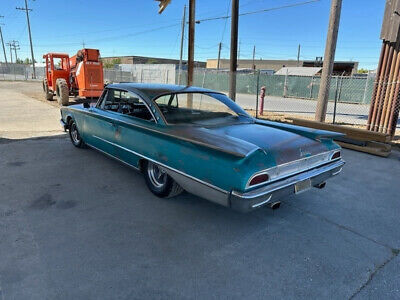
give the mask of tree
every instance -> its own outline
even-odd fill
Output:
[[[365,74],[369,72],[367,71],[369,70],[361,68],[359,69],[358,69],[357,73],[361,74]]]
[[[115,65],[120,64],[121,64],[121,58],[114,58],[110,61],[105,61],[107,62],[103,63],[104,68],[114,68]]]
[[[147,61],[147,64],[157,64],[157,60],[153,58],[149,58]]]

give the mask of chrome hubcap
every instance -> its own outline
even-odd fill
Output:
[[[72,139],[75,144],[79,144],[80,140],[79,134],[76,127],[76,126],[74,122],[71,126],[70,131]]]
[[[148,172],[149,178],[152,184],[158,188],[159,188],[163,187],[166,183],[167,179],[167,174],[165,171],[155,164],[151,162],[149,162],[148,165]]]

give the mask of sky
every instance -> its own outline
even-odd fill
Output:
[[[151,0],[115,0],[111,1],[99,0],[28,0],[28,4],[33,10],[30,15],[31,27],[35,57],[38,62],[42,62],[42,54],[49,52],[63,52],[72,55],[84,47],[100,49],[102,56],[138,55],[171,58],[179,58],[181,26],[183,7],[189,0],[173,0],[160,16],[158,12],[158,2]],[[239,22],[240,59],[251,59],[254,45],[256,46],[256,59],[297,59],[298,44],[302,45],[300,59],[313,59],[324,54],[326,36],[329,18],[330,0],[321,0],[304,5],[274,10],[240,17]],[[343,0],[336,55],[335,60],[351,60],[360,62],[359,68],[375,69],[379,58],[381,43],[379,38],[385,4],[385,0]],[[195,44],[195,60],[205,61],[209,58],[216,58],[218,53],[218,43],[222,43],[221,58],[229,58],[230,32],[230,18],[202,22],[196,25]],[[18,40],[21,48],[18,52],[18,57],[23,59],[30,56],[29,40],[25,13],[15,8],[24,6],[24,0],[0,0],[0,11],[4,41]],[[207,18],[230,15],[231,0],[196,0],[196,20]],[[303,2],[308,0],[240,0],[240,13],[268,9]],[[187,57],[187,27],[185,37],[185,57]],[[0,60],[4,61],[4,57],[1,50]]]

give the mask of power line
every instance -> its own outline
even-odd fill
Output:
[[[301,2],[282,6],[265,9],[254,11],[247,12],[243,13],[240,13],[239,16],[242,16],[254,14],[268,12],[270,11],[293,7],[300,6],[316,2],[318,2],[321,0],[311,0],[309,1]],[[196,21],[197,24],[202,22],[216,20],[223,19],[227,19],[232,17],[228,15],[226,16],[214,17],[197,20]]]
[[[225,35],[226,27],[228,18],[226,18],[225,21],[224,25],[221,39],[220,43],[222,43]],[[230,14],[229,13],[229,10],[231,6],[231,1],[233,0],[230,0],[228,4],[227,11],[226,10],[226,15]]]

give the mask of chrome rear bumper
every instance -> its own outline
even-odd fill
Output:
[[[311,181],[311,186],[316,186],[325,181],[329,178],[340,173],[345,162],[342,159],[301,173],[272,183],[248,192],[241,193],[233,190],[230,195],[230,206],[234,209],[243,212],[247,212],[277,201],[283,197],[295,193],[295,184],[308,179]]]

